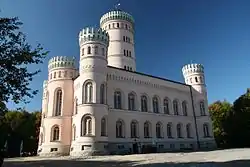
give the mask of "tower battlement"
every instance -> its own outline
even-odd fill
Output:
[[[80,46],[84,43],[86,42],[97,41],[101,42],[107,45],[108,45],[109,41],[109,36],[107,32],[106,31],[99,28],[89,27],[84,28],[81,32],[80,30],[79,37],[79,44]]]
[[[183,66],[182,71],[184,76],[189,75],[196,73],[204,73],[204,66],[201,64],[186,64],[188,65]]]
[[[63,68],[70,68],[75,69],[75,58],[73,57],[61,56],[57,56],[52,58],[49,60],[48,66],[48,69],[49,71],[54,69]]]
[[[120,20],[124,20],[130,22],[133,26],[134,24],[134,18],[129,13],[119,10],[114,10],[116,11],[111,11],[103,15],[100,20],[100,25],[102,28],[102,25],[106,22],[110,20],[115,20],[119,19]]]

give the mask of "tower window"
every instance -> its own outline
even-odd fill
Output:
[[[129,51],[129,57],[131,57],[131,51]]]
[[[124,56],[126,56],[126,50],[124,50]]]
[[[117,28],[119,28],[119,23],[117,23]]]
[[[127,53],[126,56],[130,55],[129,54],[129,51],[127,49]]]
[[[196,77],[195,76],[195,81],[198,82],[198,78]]]
[[[91,54],[91,48],[92,47],[88,46],[88,50],[87,53],[90,54]]]
[[[128,25],[126,24],[125,23],[125,28],[128,29]]]
[[[123,40],[125,43],[125,36],[123,36]]]
[[[111,27],[110,23],[108,26],[109,30]]]

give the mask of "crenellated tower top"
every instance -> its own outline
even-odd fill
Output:
[[[114,20],[124,20],[130,22],[133,26],[134,24],[134,20],[133,16],[126,12],[121,10],[113,10],[115,11],[111,11],[103,15],[100,20],[100,26],[103,27],[101,26],[107,22],[107,21]]]
[[[187,64],[189,65],[185,65],[182,69],[183,75],[185,76],[192,75],[198,73],[204,73],[204,66],[201,64]]]
[[[48,66],[48,70],[50,71],[55,69],[64,68],[70,68],[74,69],[76,68],[75,65],[75,58],[73,57],[61,56],[57,56],[52,58],[49,60]]]
[[[80,30],[79,37],[79,44],[80,46],[84,44],[84,43],[91,42],[95,41],[103,43],[108,46],[109,40],[109,36],[107,32],[106,31],[99,28],[89,27],[84,28],[81,32]]]

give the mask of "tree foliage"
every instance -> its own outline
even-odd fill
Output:
[[[22,24],[17,17],[13,18],[0,18],[0,111],[2,111],[0,116],[4,114],[3,111],[6,111],[5,103],[11,100],[16,103],[23,102],[28,103],[27,97],[32,98],[37,92],[37,90],[32,90],[29,86],[30,81],[32,81],[33,77],[41,71],[39,70],[34,71],[30,73],[27,68],[29,64],[37,64],[42,63],[42,61],[48,53],[42,48],[39,43],[35,48],[30,47],[32,46],[26,42],[26,38],[24,34],[20,32],[20,28]]]
[[[224,148],[230,148],[249,147],[250,145],[249,140],[250,142],[250,91],[248,90],[247,92],[234,101],[233,105],[232,106],[229,102],[223,101],[224,102],[218,101],[215,102],[209,106],[209,110],[212,118],[213,123],[213,127],[214,133],[218,146]]]

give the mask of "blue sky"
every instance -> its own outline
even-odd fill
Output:
[[[137,61],[137,71],[178,81],[184,81],[182,76],[181,69],[183,65],[191,62],[201,63],[205,65],[206,82],[208,90],[208,98],[210,103],[216,100],[221,100],[225,99],[232,102],[250,87],[250,77],[249,73],[250,69],[250,0],[177,0],[120,0],[121,8],[134,16],[136,29],[135,38],[135,49]],[[26,109],[33,110],[41,108],[41,95],[43,80],[47,79],[47,60],[52,57],[60,55],[71,56],[76,56],[79,60],[78,32],[85,26],[99,26],[99,20],[101,16],[114,7],[118,0],[42,0],[38,1],[30,0],[0,0],[1,16],[18,16],[23,23],[22,31],[27,35],[27,39],[30,44],[34,45],[38,42],[42,44],[46,50],[51,51],[43,65],[30,66],[30,70],[38,69],[42,69],[41,73],[35,77],[34,81],[31,83],[31,87],[40,91],[36,97],[32,99],[30,104],[26,105]],[[21,107],[9,102],[8,107],[12,108],[17,107]]]

